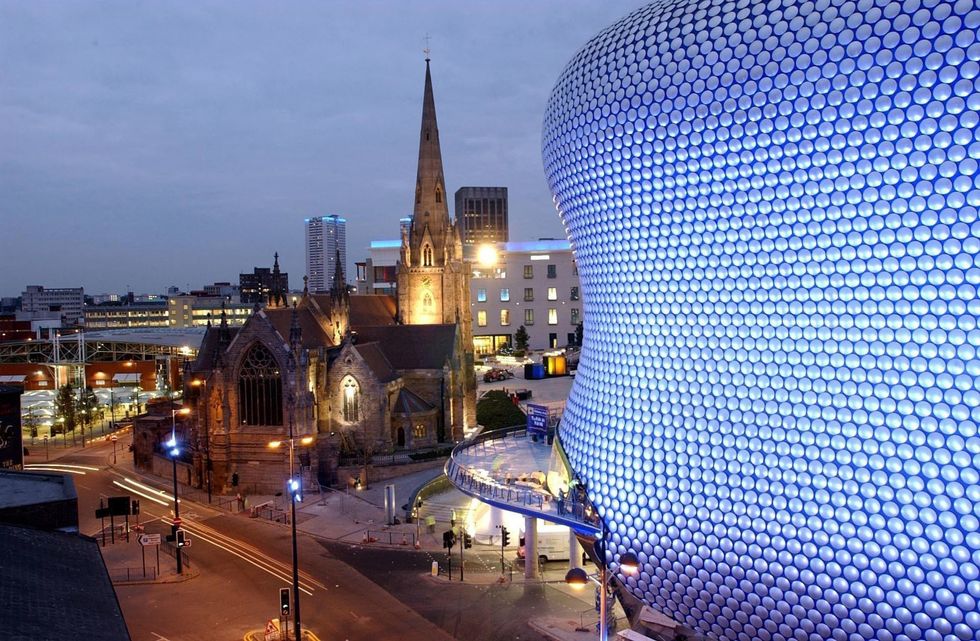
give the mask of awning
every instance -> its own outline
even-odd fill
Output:
[[[26,375],[0,375],[0,383],[24,383],[26,379]]]
[[[124,384],[138,384],[140,380],[141,373],[118,373],[113,376],[113,381],[117,383]]]

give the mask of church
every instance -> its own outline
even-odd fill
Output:
[[[293,438],[297,462],[324,484],[348,483],[337,471],[341,462],[428,449],[462,440],[465,430],[475,427],[475,384],[471,317],[468,282],[469,266],[463,259],[460,232],[449,216],[429,62],[427,57],[413,220],[403,235],[397,297],[378,295],[350,295],[340,268],[328,294],[311,294],[307,289],[293,306],[286,304],[285,292],[272,291],[264,308],[259,305],[241,328],[230,328],[224,318],[208,330],[185,380],[185,398],[193,411],[193,461],[194,477],[202,484],[209,464],[214,492],[272,493],[281,490],[285,478],[283,450],[271,449],[268,443]]]

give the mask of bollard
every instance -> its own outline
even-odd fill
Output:
[[[433,561],[431,565],[431,575],[435,577],[438,576],[439,572],[439,566],[437,561]]]

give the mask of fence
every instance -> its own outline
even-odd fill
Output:
[[[107,569],[112,583],[123,583],[141,581],[152,581],[156,579],[156,567],[152,567],[141,568],[120,567]]]
[[[173,558],[176,558],[176,552],[178,548],[175,546],[173,542],[167,541],[162,541],[159,547],[160,547],[161,551]],[[181,550],[182,563],[184,567],[191,568],[191,560],[190,556],[185,548],[180,548]]]
[[[388,545],[413,546],[416,544],[415,532],[394,531],[390,530],[375,531],[365,530],[364,541],[372,543],[379,543]]]

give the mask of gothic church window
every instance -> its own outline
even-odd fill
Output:
[[[423,298],[423,308],[427,310],[431,309],[433,306],[433,300],[431,294],[426,293]]]
[[[283,416],[282,405],[282,382],[278,365],[272,353],[264,345],[256,344],[247,353],[239,371],[238,380],[240,422],[244,425],[281,425]]]
[[[436,190],[435,197],[435,202],[437,203],[441,203],[442,201],[442,194],[441,190],[437,188]]]
[[[424,438],[426,434],[426,429],[424,424],[419,423],[414,426],[413,433],[414,438]]]
[[[433,256],[432,249],[430,245],[426,244],[423,249],[423,266],[430,267],[432,266],[432,260]]]
[[[344,380],[342,385],[343,389],[343,421],[350,423],[358,422],[359,386],[353,378],[348,376]]]

